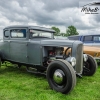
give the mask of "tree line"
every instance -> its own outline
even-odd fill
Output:
[[[78,35],[79,33],[77,31],[76,27],[72,25],[71,26],[67,26],[69,27],[67,28],[65,33],[60,33],[60,29],[57,27],[53,26],[52,29],[55,30],[56,33],[53,35],[58,36],[64,36],[65,37],[73,35]]]

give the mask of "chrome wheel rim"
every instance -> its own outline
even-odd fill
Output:
[[[55,70],[55,71],[53,75],[53,79],[56,84],[62,84],[64,80],[64,76],[65,76],[63,71],[59,69]]]

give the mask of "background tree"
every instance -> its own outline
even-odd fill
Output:
[[[68,27],[68,29],[66,29],[66,33],[65,36],[76,35],[80,34],[78,33],[76,28],[75,27],[71,25],[71,26]]]
[[[65,35],[65,33],[60,33],[60,35],[64,37]]]
[[[56,33],[53,35],[57,36],[62,35],[60,33],[60,29],[56,27],[52,27],[53,31],[54,29]]]

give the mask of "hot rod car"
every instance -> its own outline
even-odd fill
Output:
[[[8,61],[14,64],[18,64],[19,67],[21,67],[21,65],[25,65],[28,72],[45,74],[47,78],[49,84],[51,88],[59,92],[64,93],[68,93],[73,89],[76,84],[76,75],[80,77],[83,75],[87,75],[91,76],[96,72],[97,66],[96,62],[92,56],[85,54],[83,54],[83,46],[82,42],[78,41],[66,40],[60,40],[54,39],[54,35],[55,31],[51,29],[35,26],[9,26],[3,29],[3,41],[0,41],[0,62],[3,63],[6,61]],[[64,47],[68,47],[71,48],[71,54],[69,54],[63,53],[64,49]],[[36,70],[34,71],[33,69],[35,68]],[[67,48],[66,51],[67,53]]]

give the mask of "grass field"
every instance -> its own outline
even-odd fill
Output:
[[[100,66],[97,70],[96,74],[94,76],[90,77],[85,76],[82,78],[77,78],[77,83],[75,88],[74,89],[70,94],[66,95],[59,93],[55,91],[51,90],[49,86],[45,76],[37,75],[32,74],[27,72],[24,67],[20,69],[19,69],[15,67],[11,66],[6,67],[3,65],[0,70],[0,100],[100,100]]]

